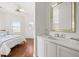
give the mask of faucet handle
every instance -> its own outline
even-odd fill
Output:
[[[65,38],[66,34],[61,34],[61,37],[64,38]]]
[[[55,37],[59,37],[59,34],[55,34]]]

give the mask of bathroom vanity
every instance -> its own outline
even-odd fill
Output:
[[[41,36],[37,36],[37,56],[40,57],[79,57],[79,42],[75,40],[62,38],[54,37],[50,37],[43,35]],[[39,43],[38,44],[38,42],[39,42]]]
[[[36,14],[40,16],[37,17],[37,22],[38,22],[36,26],[37,30],[36,28],[37,32],[36,30],[37,43],[36,41],[37,45],[36,43],[37,47],[36,46],[37,50],[37,56],[40,57],[79,57],[79,39],[78,40],[74,39],[71,39],[72,37],[77,38],[79,38],[79,16],[78,18],[79,12],[79,3],[71,2],[60,2],[56,3],[50,2],[52,3],[37,3],[37,7],[38,7],[40,7],[39,9],[37,8],[37,12],[39,13]],[[44,35],[46,34],[50,34],[53,36]],[[43,17],[39,15],[45,15]],[[40,10],[44,10],[44,11],[41,12]],[[54,37],[53,34],[56,34]],[[41,7],[42,5],[44,7]],[[67,36],[65,36],[66,33]],[[40,11],[40,13],[38,12]],[[58,35],[59,33],[60,35]],[[61,35],[62,33],[63,35]],[[68,38],[69,37],[71,38]]]

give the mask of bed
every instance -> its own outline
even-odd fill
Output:
[[[13,47],[19,44],[24,41],[26,41],[23,35],[17,35],[7,34],[6,32],[2,31],[0,31],[0,55],[8,55],[10,52],[12,47]]]

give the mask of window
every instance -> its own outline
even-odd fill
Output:
[[[21,32],[21,23],[19,22],[13,22],[12,24],[12,28],[13,32]]]

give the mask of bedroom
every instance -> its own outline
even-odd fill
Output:
[[[11,3],[7,2],[0,2],[0,56],[11,56],[9,57],[14,56],[14,57],[17,56],[22,57],[23,56],[27,56],[25,57],[29,56],[33,56],[34,52],[33,54],[33,47],[34,49],[33,45],[35,44],[33,44],[34,40],[34,31],[35,33],[34,28],[34,21],[35,17],[34,19],[35,15],[35,11],[34,13],[35,7],[35,3],[33,2],[24,2],[26,3],[22,2],[9,2]],[[31,54],[28,54],[31,52],[25,51],[27,52],[23,52],[23,50],[22,51],[22,53],[20,48],[21,47],[23,49],[24,48],[25,50],[30,49],[32,50]],[[27,46],[26,45],[28,46],[25,48],[23,46]],[[16,45],[20,44],[19,45],[19,46]],[[20,50],[20,52],[18,51]],[[16,52],[17,51],[19,52]]]

